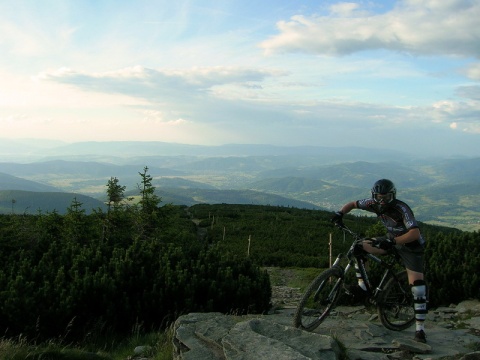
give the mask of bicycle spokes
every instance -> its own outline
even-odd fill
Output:
[[[414,321],[413,296],[404,288],[403,284],[408,284],[407,279],[406,272],[404,271],[396,277],[392,277],[385,286],[384,290],[381,294],[378,305],[378,311],[381,322],[386,328],[397,331],[407,329]]]
[[[324,319],[335,304],[335,303],[338,298],[343,280],[341,270],[334,268],[332,268],[319,275],[310,285],[307,289],[297,308],[294,319],[294,326],[302,328],[306,330],[311,331],[317,327]]]

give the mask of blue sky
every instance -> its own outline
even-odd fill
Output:
[[[66,142],[119,140],[158,141],[212,145],[233,143],[286,145],[355,146],[396,149],[413,153],[480,156],[480,0],[422,0],[349,2],[293,0],[184,0],[168,1],[78,0],[72,1],[0,0],[0,138],[32,138],[61,140]]]

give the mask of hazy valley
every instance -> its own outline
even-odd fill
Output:
[[[128,195],[135,195],[140,178],[139,174],[146,165],[163,203],[183,204],[212,203],[262,204],[334,210],[347,201],[370,196],[369,188],[378,178],[389,178],[396,183],[399,197],[411,205],[420,221],[472,231],[480,229],[480,158],[424,158],[404,153],[361,148],[289,147],[254,145],[196,146],[155,142],[55,143],[49,142],[35,143],[26,141],[2,141],[0,148],[0,212],[35,213],[39,211],[56,211],[63,213],[75,197],[88,210],[104,206],[107,180],[116,176]]]

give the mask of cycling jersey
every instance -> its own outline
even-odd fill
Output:
[[[359,209],[375,213],[386,228],[388,233],[392,234],[397,237],[406,233],[411,229],[419,227],[412,210],[407,204],[402,201],[395,199],[387,207],[383,206],[382,209],[372,198],[366,198],[368,199],[356,200],[356,207]],[[424,245],[425,241],[420,234],[420,238],[411,243],[405,245],[410,247],[413,246]]]

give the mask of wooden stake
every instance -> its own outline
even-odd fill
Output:
[[[329,262],[331,268],[332,265],[332,233],[330,233],[329,236]]]

